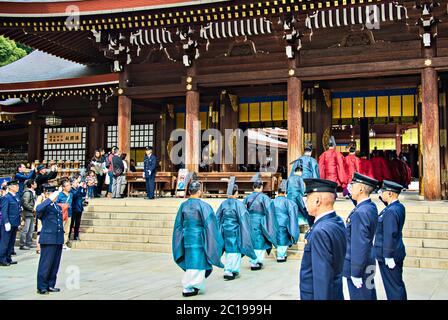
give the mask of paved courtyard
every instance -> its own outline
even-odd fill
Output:
[[[14,266],[0,268],[0,300],[11,299],[50,299],[74,300],[143,299],[183,299],[181,295],[181,280],[183,273],[174,263],[170,254],[134,252],[76,250],[64,251],[57,286],[61,288],[62,292],[44,296],[36,295],[36,277],[38,257],[34,252],[25,252],[18,250],[16,259],[19,263]],[[279,264],[270,258],[266,262],[266,269],[259,272],[250,272],[246,258],[239,278],[234,281],[223,281],[222,270],[215,269],[207,281],[205,293],[191,299],[221,299],[225,300],[238,299],[248,300],[281,299],[293,300],[298,298],[298,287],[299,261],[291,260],[284,264]],[[448,299],[448,270],[405,268],[404,277],[408,292],[408,298],[422,300],[432,299],[441,300]],[[385,293],[378,273],[376,278],[378,298],[385,299]],[[344,286],[345,296],[349,296]]]

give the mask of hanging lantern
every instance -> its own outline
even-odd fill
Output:
[[[54,110],[51,115],[45,117],[45,122],[47,126],[54,126],[52,127],[60,126],[62,123],[62,118],[54,115]]]

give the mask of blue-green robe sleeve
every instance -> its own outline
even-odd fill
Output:
[[[291,200],[287,199],[289,217],[288,232],[293,240],[293,244],[297,243],[297,242],[299,238],[300,232],[298,224],[298,218],[299,210],[297,205]]]
[[[320,175],[319,168],[318,164],[316,160],[315,160],[313,161],[312,162],[312,166],[313,178],[320,179]]]
[[[224,249],[224,242],[220,232],[219,231],[217,220],[212,208],[210,205],[202,201],[200,202],[201,208],[201,212],[204,225],[205,252],[209,263],[220,268],[225,268],[221,261],[221,259]]]
[[[186,270],[185,265],[185,249],[184,245],[183,222],[183,214],[182,214],[184,203],[179,207],[177,214],[173,231],[172,246],[173,258],[177,265],[185,271]]]
[[[247,256],[252,259],[257,259],[254,251],[252,235],[250,231],[250,222],[249,213],[246,208],[244,204],[239,201],[236,201],[238,216],[240,224],[240,230],[239,237],[240,235],[239,243],[239,247],[243,255]]]
[[[275,217],[275,210],[273,206],[271,205],[272,201],[265,195],[264,195],[261,200],[264,208],[265,210],[265,216],[262,223],[263,231],[263,233],[266,238],[272,245],[276,246],[276,235],[278,227],[277,226],[277,221]],[[270,253],[270,250],[268,250],[268,253]]]

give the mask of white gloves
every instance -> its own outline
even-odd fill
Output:
[[[49,199],[53,202],[55,202],[60,192],[61,191],[56,191],[52,193],[49,197]]]
[[[394,258],[385,258],[385,263],[389,268],[390,269],[394,269],[396,265],[395,260],[394,262]]]
[[[148,171],[148,175],[151,175],[151,171],[149,169]]]
[[[11,230],[11,224],[10,223],[6,223],[5,226],[5,228],[6,232],[12,231]]]
[[[351,279],[354,285],[357,289],[360,289],[362,287],[363,283],[362,278],[351,277]]]

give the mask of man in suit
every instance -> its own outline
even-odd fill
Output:
[[[373,255],[373,243],[378,221],[378,211],[376,205],[371,201],[370,196],[373,191],[378,187],[378,181],[370,177],[355,173],[348,189],[351,195],[353,201],[356,206],[349,215],[346,221],[347,235],[347,251],[345,259],[343,275],[347,278],[348,287],[351,300],[377,300],[374,278],[376,266],[375,259]]]
[[[41,250],[37,278],[37,294],[47,294],[50,292],[58,292],[61,290],[55,287],[61,258],[64,240],[64,231],[62,211],[61,207],[56,203],[62,188],[58,191],[55,191],[56,187],[45,184],[43,186],[44,201],[36,207],[37,216],[42,222],[42,227],[39,240]]]
[[[150,200],[154,198],[155,182],[157,162],[157,157],[152,153],[154,149],[150,146],[146,146],[146,154],[144,158],[144,168],[143,177],[145,178],[146,182],[146,186],[147,198],[145,198]]]
[[[19,185],[19,180],[12,180],[7,183],[8,193],[2,198],[1,203],[2,218],[0,224],[0,266],[9,266],[13,264],[17,264],[17,261],[12,261],[11,256],[14,249],[14,243],[15,245],[17,231],[21,221],[21,209],[20,200],[18,199]]]
[[[14,179],[19,181],[19,190],[18,194],[19,198],[20,199],[22,195],[25,188],[25,182],[30,179],[33,179],[36,175],[36,171],[33,163],[31,166],[31,168],[28,174],[26,172],[26,166],[22,163],[17,167],[17,171],[14,177]]]
[[[305,236],[305,245],[300,272],[300,296],[301,300],[344,300],[343,294],[342,274],[347,243],[346,240],[346,232],[343,220],[337,215],[334,209],[335,196],[337,185],[335,182],[321,179],[305,179],[307,199],[307,206],[309,214],[315,218],[315,222]]]
[[[36,194],[37,196],[41,194],[42,192],[42,186],[43,184],[47,184],[49,180],[52,180],[56,178],[58,173],[57,170],[57,165],[55,165],[51,166],[50,171],[49,173],[48,171],[44,165],[39,165],[37,168],[37,174],[35,178],[35,181],[37,185]]]
[[[402,203],[398,200],[399,195],[404,188],[403,186],[388,180],[384,180],[382,186],[380,199],[387,207],[380,212],[377,230],[375,238],[375,253],[388,300],[407,300],[407,295],[405,286],[402,275],[403,271],[403,264],[406,254],[402,232],[405,221],[405,208]]]

